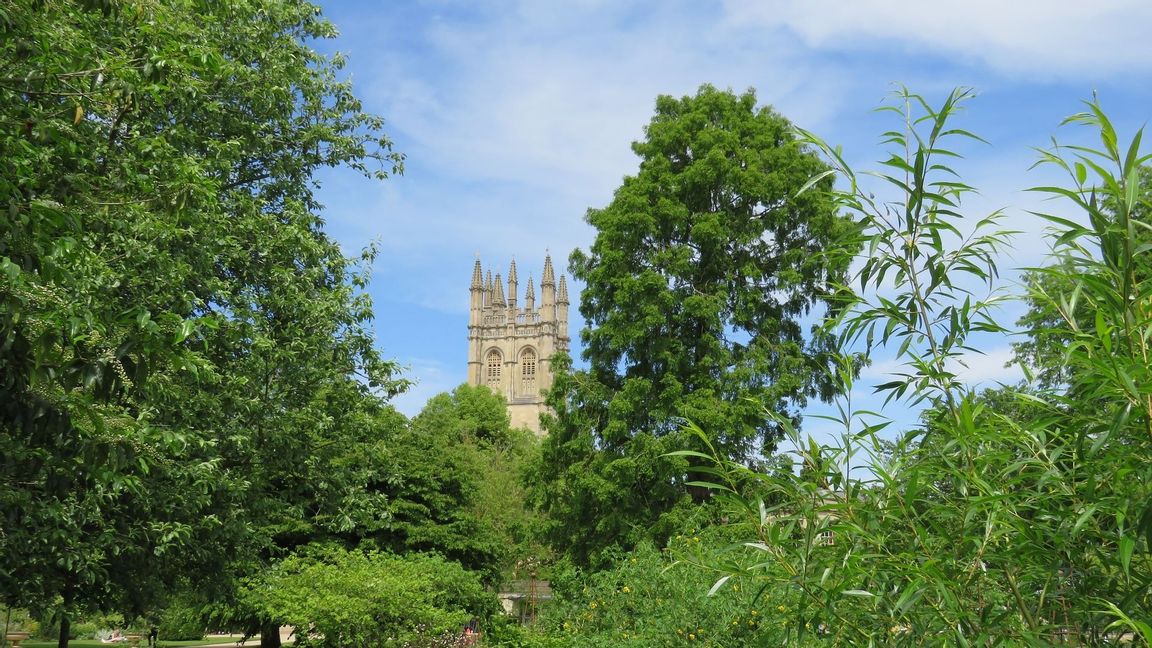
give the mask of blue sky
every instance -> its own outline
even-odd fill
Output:
[[[370,0],[329,0],[319,2],[342,36],[322,47],[348,55],[347,71],[366,110],[383,115],[397,150],[407,154],[406,173],[379,184],[344,169],[323,173],[321,194],[329,229],[351,253],[376,240],[380,249],[371,284],[378,342],[385,355],[401,362],[416,386],[395,402],[404,413],[415,414],[429,397],[465,381],[469,279],[475,255],[502,273],[515,256],[522,282],[529,273],[538,280],[547,249],[561,271],[574,247],[587,248],[595,233],[582,219],[587,208],[605,206],[623,177],[638,168],[629,144],[642,136],[658,94],[686,95],[705,82],[739,91],[755,87],[758,97],[798,125],[843,146],[848,160],[861,169],[884,157],[878,135],[896,124],[874,111],[898,82],[938,102],[954,86],[973,86],[979,94],[956,123],[992,143],[968,149],[957,169],[982,193],[964,206],[975,219],[1003,207],[1009,226],[1025,231],[1001,264],[1006,268],[1038,264],[1045,252],[1040,223],[1026,210],[1054,208],[1023,189],[1053,181],[1051,171],[1029,171],[1039,147],[1084,136],[1058,124],[1095,92],[1123,134],[1129,135],[1152,115],[1152,4],[1146,0],[1047,1],[775,0],[748,1],[518,0],[431,0],[387,3]],[[1006,368],[1009,339],[979,340],[985,356],[969,358],[965,375],[973,382],[1015,381],[1019,374]],[[861,380],[859,405],[870,405],[868,385],[882,382],[891,365],[881,353]],[[574,299],[570,333],[577,344],[582,323]],[[887,411],[899,421],[915,415],[893,405]],[[1015,321],[1021,307],[1008,305],[1002,321]],[[819,436],[829,430],[814,420],[807,428]]]

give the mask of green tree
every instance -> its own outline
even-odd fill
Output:
[[[535,454],[538,443],[530,431],[511,428],[504,398],[483,386],[460,385],[452,392],[434,396],[408,426],[387,440],[399,478],[388,491],[390,518],[377,536],[382,546],[397,553],[436,552],[481,574],[486,583],[494,584],[507,577],[517,561],[538,551],[532,543],[536,516],[526,509],[524,491],[520,484],[523,467]]]
[[[314,6],[295,0],[243,0],[230,3],[5,0],[0,6],[0,202],[0,403],[0,587],[11,603],[61,611],[62,645],[75,610],[118,607],[139,614],[157,592],[186,577],[232,576],[271,554],[268,527],[304,517],[336,528],[381,507],[358,486],[356,472],[326,473],[358,452],[343,441],[358,438],[373,447],[354,426],[397,387],[392,364],[379,358],[365,324],[371,315],[360,274],[323,231],[312,173],[319,167],[345,165],[382,178],[402,162],[381,132],[382,119],[363,112],[347,83],[337,79],[341,59],[315,53],[307,41],[336,35]],[[324,447],[328,434],[341,440]]]
[[[758,107],[754,93],[734,94],[705,85],[693,97],[659,97],[644,140],[632,145],[641,162],[638,175],[627,177],[606,208],[589,210],[586,218],[598,233],[589,251],[575,250],[569,262],[574,277],[586,283],[579,306],[588,326],[582,333],[588,370],[574,371],[563,357],[552,362],[558,374],[549,401],[557,416],[550,421],[538,481],[540,502],[554,519],[554,540],[580,564],[592,563],[601,548],[617,544],[627,548],[644,536],[669,532],[654,523],[686,497],[686,462],[662,456],[689,443],[678,431],[686,418],[713,432],[713,442],[730,457],[746,461],[773,450],[780,431],[763,413],[765,407],[792,418],[811,396],[830,397],[828,336],[805,331],[805,316],[827,302],[843,279],[851,253],[834,245],[853,228],[822,191],[796,195],[809,179],[827,169],[796,137],[790,122],[767,107]]]

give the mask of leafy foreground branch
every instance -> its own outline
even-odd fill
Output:
[[[1152,284],[1145,269],[1149,247],[1148,195],[1143,189],[1139,132],[1125,147],[1096,101],[1066,122],[1089,127],[1100,137],[1100,148],[1054,145],[1040,160],[1068,172],[1070,185],[1034,189],[1069,201],[1082,214],[1073,218],[1046,214],[1056,263],[1036,271],[1059,281],[1031,282],[1030,304],[1056,314],[1027,335],[1062,335],[1063,352],[1046,360],[1059,365],[1063,381],[1047,390],[1006,389],[978,394],[954,375],[960,355],[973,350],[972,334],[1003,332],[995,320],[997,255],[1010,238],[995,214],[977,220],[962,214],[961,201],[971,190],[948,165],[958,141],[979,139],[949,123],[969,93],[958,89],[938,109],[906,90],[898,94],[902,128],[884,135],[896,151],[873,176],[899,190],[899,199],[883,203],[864,190],[838,151],[811,137],[849,186],[836,199],[857,216],[867,257],[854,279],[861,293],[833,323],[842,350],[894,345],[905,368],[877,389],[892,398],[931,405],[923,425],[892,443],[880,436],[884,420],[843,403],[836,419],[844,427],[841,444],[818,448],[789,433],[808,469],[804,474],[759,475],[713,452],[717,491],[745,526],[745,539],[707,561],[726,578],[753,579],[782,614],[765,625],[780,628],[779,640],[791,645],[1017,645],[1147,643],[1152,639],[1152,496],[1152,385],[1148,346],[1152,343]],[[852,359],[842,359],[843,394],[852,393]],[[868,479],[848,479],[843,468],[853,463],[868,466]],[[750,479],[761,485],[763,497],[738,496]]]

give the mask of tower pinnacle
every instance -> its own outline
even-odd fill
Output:
[[[518,290],[518,283],[516,265],[514,258],[511,262],[507,282],[508,286],[507,297],[507,304],[510,309],[514,310],[516,305]]]
[[[481,263],[479,258],[477,258],[474,265],[471,286],[471,290],[483,290],[483,279]]]
[[[546,255],[541,286],[554,285],[555,281],[552,263],[550,255]]]
[[[493,300],[493,304],[497,306],[505,306],[506,304],[504,294],[503,283],[500,275],[498,273],[495,277],[494,287],[495,291]]]

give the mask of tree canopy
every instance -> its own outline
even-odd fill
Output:
[[[578,562],[588,561],[592,545],[636,542],[636,528],[647,528],[684,496],[685,464],[662,456],[671,450],[694,446],[677,432],[686,418],[711,431],[713,444],[731,457],[748,460],[773,449],[779,433],[765,410],[792,418],[810,397],[831,395],[827,377],[830,338],[806,329],[806,316],[829,300],[844,274],[852,252],[835,245],[852,227],[823,192],[797,192],[826,168],[796,137],[788,120],[766,107],[760,107],[752,90],[739,95],[705,85],[692,97],[659,96],[645,139],[632,145],[641,162],[637,175],[626,177],[607,207],[589,210],[586,218],[598,234],[589,251],[576,250],[569,259],[573,276],[586,284],[579,307],[588,325],[582,333],[588,370],[572,371],[563,360],[553,362],[559,373],[549,400],[557,415],[549,424],[538,493],[544,506],[556,518],[559,544],[573,547]]]
[[[343,165],[381,179],[401,167],[378,117],[364,112],[339,72],[342,59],[318,54],[308,42],[336,35],[314,5],[296,0],[138,2],[14,0],[0,5],[0,275],[0,511],[0,589],[13,605],[73,609],[119,607],[140,612],[157,585],[167,589],[184,573],[232,574],[235,569],[189,571],[190,564],[267,557],[296,520],[333,529],[383,514],[378,502],[365,495],[363,474],[329,469],[375,443],[361,421],[404,384],[373,346],[363,275],[324,231],[312,175],[318,168]]]
[[[484,386],[463,385],[430,399],[423,410],[407,426],[388,437],[391,460],[399,476],[388,491],[390,517],[381,531],[373,535],[383,548],[396,552],[436,552],[480,574],[486,583],[495,584],[508,577],[517,562],[536,550],[531,544],[536,516],[527,510],[520,477],[525,465],[536,455],[538,443],[529,430],[511,428],[505,399]]]

